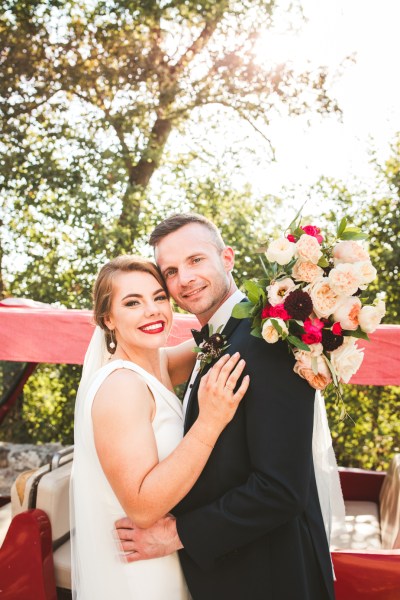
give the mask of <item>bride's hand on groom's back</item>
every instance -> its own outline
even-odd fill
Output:
[[[239,380],[243,373],[245,366],[245,361],[240,358],[240,354],[237,352],[231,356],[227,354],[221,357],[215,364],[201,379],[198,393],[199,409],[199,420],[203,421],[207,426],[216,428],[220,432],[231,421],[242,399],[248,388],[250,379],[248,375],[244,376],[240,384],[238,384]]]

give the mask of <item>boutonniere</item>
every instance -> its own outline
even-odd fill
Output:
[[[207,365],[213,361],[219,359],[229,346],[226,336],[221,333],[224,326],[222,324],[214,333],[212,326],[209,324],[209,334],[205,335],[201,332],[192,329],[192,333],[197,345],[193,350],[194,352],[198,354],[197,358],[200,362],[199,372],[201,372],[204,368]]]

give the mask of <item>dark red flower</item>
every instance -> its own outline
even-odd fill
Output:
[[[295,236],[291,234],[289,234],[288,233],[287,238],[290,242],[295,242],[297,241]]]
[[[322,341],[323,347],[325,351],[330,352],[340,347],[343,343],[344,339],[342,335],[335,335],[332,331],[327,329],[322,329]]]
[[[290,314],[285,310],[284,305],[285,304],[277,304],[279,305],[272,306],[270,307],[269,312],[269,317],[276,318],[280,318],[285,321],[290,319],[292,318]]]
[[[295,319],[303,321],[310,315],[313,309],[312,301],[308,293],[301,290],[294,290],[288,294],[283,304],[286,311]]]

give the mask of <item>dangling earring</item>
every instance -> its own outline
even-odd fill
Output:
[[[111,349],[115,349],[116,345],[114,335],[114,330],[109,330],[111,341],[109,342],[109,346]]]

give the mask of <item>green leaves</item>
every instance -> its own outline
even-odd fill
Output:
[[[246,280],[243,285],[246,291],[247,291],[247,295],[249,299],[253,304],[257,304],[260,300],[265,300],[265,293],[263,289],[258,285],[254,282],[250,280]]]
[[[232,316],[237,319],[241,319],[250,317],[252,313],[254,306],[251,302],[241,302],[234,306],[232,313]]]
[[[351,226],[344,229],[339,237],[343,240],[355,240],[353,241],[367,239],[368,235],[363,233],[360,229],[360,228],[353,226]]]
[[[310,351],[310,347],[295,336],[290,335],[287,337],[287,341],[291,343],[294,346],[300,349],[301,350]]]

